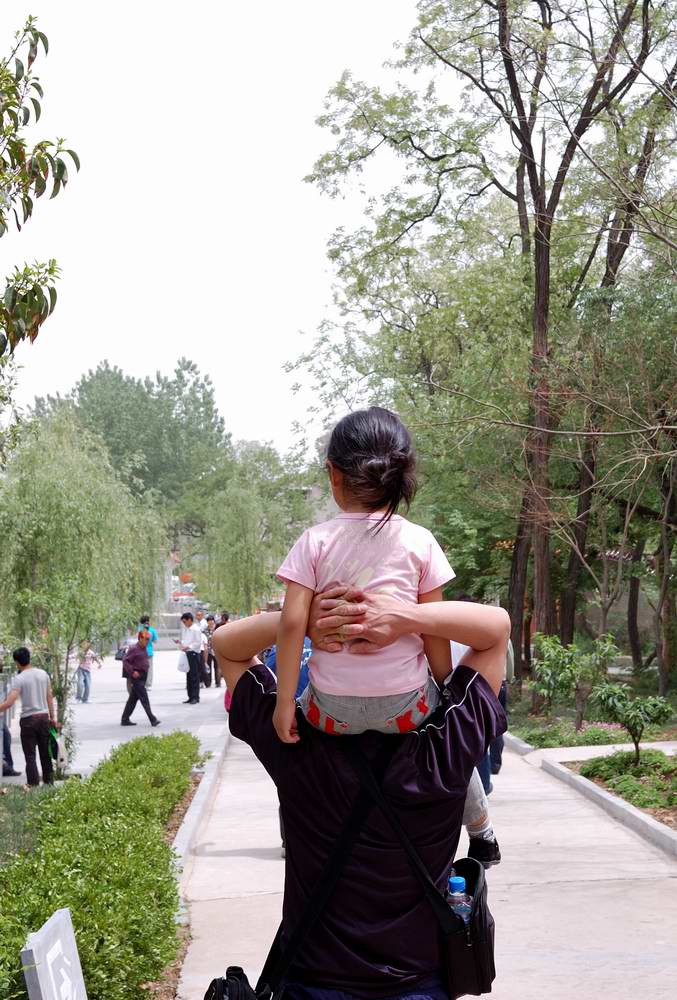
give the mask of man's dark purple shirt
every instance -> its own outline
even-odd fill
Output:
[[[439,973],[438,925],[398,841],[378,809],[372,809],[321,920],[311,931],[288,978],[305,986],[337,990],[365,1000],[416,993],[436,981]],[[487,682],[469,667],[458,666],[445,690],[443,704],[418,731],[396,737],[369,732],[357,738],[364,753],[373,758],[384,740],[399,740],[382,785],[435,882],[443,889],[458,844],[467,787],[473,768],[485,753],[490,741],[506,730],[505,713]],[[309,894],[323,870],[323,866],[360,790],[359,780],[338,743],[346,737],[324,735],[304,724],[300,744],[282,744],[273,729],[275,678],[265,667],[254,667],[236,685],[230,713],[230,728],[233,735],[249,744],[277,786],[285,829],[286,861],[283,921],[289,932],[297,924]]]
[[[129,647],[123,659],[123,673],[125,677],[132,679],[132,673],[137,672],[143,676],[148,672],[150,665],[146,647],[141,647],[138,643]]]

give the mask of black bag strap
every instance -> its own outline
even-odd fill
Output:
[[[320,917],[340,878],[347,859],[368,815],[375,803],[373,793],[363,785],[349,816],[328,856],[323,872],[308,898],[305,908],[284,949],[280,954],[283,925],[279,927],[256,987],[256,993],[260,996],[274,995],[279,989],[285,976],[291,967],[308,933]],[[375,758],[374,765],[377,774],[383,775],[399,743],[397,739],[388,737]],[[331,737],[345,743],[352,742],[352,737]],[[370,774],[377,788],[376,778],[370,766]]]
[[[422,885],[423,890],[444,932],[448,934],[459,930],[459,919],[453,912],[433,880],[406,832],[394,808],[384,794],[367,759],[356,746],[351,745],[348,749],[348,754],[359,775],[363,786],[381,810],[402,845],[412,869]]]

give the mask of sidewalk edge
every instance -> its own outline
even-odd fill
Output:
[[[536,748],[508,731],[503,734],[503,737],[505,746],[513,752],[521,756],[525,756],[535,750]]]
[[[677,858],[677,833],[664,824],[647,815],[635,807],[603,789],[588,779],[576,774],[560,763],[544,758],[540,767],[548,773],[569,785],[602,808],[615,819],[635,832],[657,847]]]
[[[194,843],[205,811],[211,800],[217,777],[231,739],[230,728],[226,724],[225,738],[221,749],[212,756],[205,765],[203,777],[177,832],[172,844],[175,861],[177,880],[179,880],[184,869],[187,858]]]

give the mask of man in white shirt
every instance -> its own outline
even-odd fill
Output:
[[[200,702],[200,682],[203,644],[203,635],[199,625],[195,623],[192,612],[185,612],[181,617],[181,632],[180,647],[186,654],[189,665],[189,669],[186,675],[186,681],[188,698],[185,703],[193,705]]]
[[[208,630],[208,624],[206,619],[202,610],[197,610],[195,618],[195,624],[199,627],[203,634],[206,634]]]

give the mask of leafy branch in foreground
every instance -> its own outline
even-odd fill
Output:
[[[48,53],[48,38],[37,27],[36,17],[29,17],[24,26],[16,35],[9,55],[0,62],[0,237],[7,235],[13,220],[18,232],[32,216],[36,200],[49,192],[49,199],[56,197],[68,184],[70,164],[79,170],[80,162],[77,153],[67,147],[63,139],[43,140],[29,146],[25,133],[26,128],[37,123],[41,116],[44,93],[38,77],[32,71],[41,48]],[[8,278],[0,307],[0,357],[9,349],[10,354],[22,340],[34,341],[42,325],[52,312],[56,304],[55,283],[59,276],[56,260],[16,268]]]

